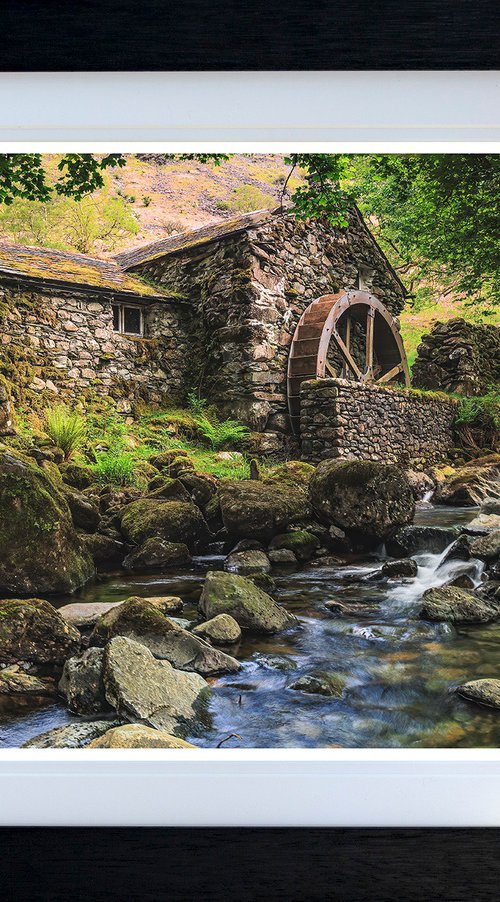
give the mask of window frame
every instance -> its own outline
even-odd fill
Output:
[[[145,323],[144,310],[141,305],[124,302],[112,302],[113,328],[113,332],[116,334],[120,334],[135,337],[143,337],[145,330]],[[125,331],[125,309],[133,309],[139,311],[140,323],[140,330],[136,332]],[[118,329],[115,328],[114,321],[114,312],[116,308],[118,311]]]

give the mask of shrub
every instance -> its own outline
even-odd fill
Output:
[[[234,420],[229,419],[224,421],[220,421],[216,419],[210,420],[204,415],[196,416],[196,424],[200,434],[210,445],[213,450],[217,450],[229,446],[236,446],[240,445],[248,439],[250,433],[248,428]]]
[[[92,466],[92,470],[98,482],[106,484],[110,483],[121,486],[133,484],[134,478],[134,461],[130,454],[123,452],[109,451],[98,454],[96,463]]]
[[[496,450],[499,443],[500,421],[500,391],[494,387],[482,396],[463,397],[459,399],[455,420],[455,425],[460,442],[465,446],[476,449],[489,447]]]
[[[199,397],[193,389],[192,391],[188,392],[187,399],[188,407],[194,416],[202,416],[207,406],[207,400]]]
[[[75,411],[71,411],[64,405],[59,405],[51,409],[45,410],[45,429],[46,433],[52,440],[63,452],[66,460],[70,459],[76,450],[80,448],[85,438],[86,432],[86,428],[85,421],[81,414]]]
[[[151,196],[146,195],[142,197],[143,202],[143,206],[146,207],[147,207],[151,204],[152,200]]]

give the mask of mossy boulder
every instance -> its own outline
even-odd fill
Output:
[[[8,664],[23,661],[39,664],[60,665],[79,648],[80,635],[77,629],[66,621],[51,604],[44,600],[33,598],[28,599],[10,599],[0,601],[0,663]]]
[[[134,748],[150,748],[187,749],[196,748],[191,744],[164,731],[140,724],[127,724],[120,727],[114,727],[88,744],[87,748],[127,749]]]
[[[56,688],[53,679],[41,679],[37,676],[27,673],[16,664],[11,666],[0,669],[0,696],[14,696],[19,695],[24,696],[51,697],[56,695]]]
[[[303,676],[290,685],[290,689],[304,692],[310,694],[316,694],[329,697],[341,697],[345,688],[346,680],[342,675],[332,672],[318,672],[320,673]]]
[[[186,544],[169,542],[157,536],[153,536],[129,553],[123,561],[123,568],[129,572],[138,573],[145,573],[174,568],[186,565],[191,562],[191,555]]]
[[[486,536],[482,536],[474,540],[470,547],[470,552],[472,556],[488,562],[498,559],[500,555],[500,529],[495,529]]]
[[[101,570],[111,569],[116,566],[120,565],[125,555],[126,551],[124,544],[118,539],[106,534],[96,533],[81,536],[82,541],[92,558],[96,566]]]
[[[228,572],[238,573],[242,575],[246,575],[259,572],[268,573],[271,568],[269,559],[263,551],[259,550],[244,550],[230,553],[224,561],[224,569]]]
[[[87,496],[69,488],[62,483],[61,490],[68,504],[75,527],[90,533],[95,532],[99,526],[101,519],[100,513],[96,506]]]
[[[500,618],[500,600],[488,599],[474,592],[454,586],[444,586],[440,588],[430,588],[423,595],[424,603],[420,613],[420,617],[427,620],[440,622],[479,623],[486,623]]]
[[[124,636],[147,647],[156,658],[169,661],[173,666],[181,670],[194,671],[207,676],[225,672],[236,672],[241,668],[238,661],[225,653],[211,647],[208,643],[182,628],[165,616],[156,606],[141,598],[132,597],[122,604],[115,606],[98,619],[90,638],[90,645],[103,646],[116,636]]]
[[[95,477],[92,471],[89,467],[69,461],[58,464],[64,482],[68,485],[80,491],[89,487],[95,482]]]
[[[183,543],[192,549],[198,541],[208,538],[208,529],[205,521],[198,507],[191,502],[184,502],[145,498],[134,501],[125,507],[121,516],[121,531],[126,540],[139,545],[154,536],[161,538],[168,542]]]
[[[152,498],[165,498],[165,499],[189,502],[191,497],[188,491],[179,479],[174,479],[165,475],[156,475],[149,481],[148,488],[148,495]]]
[[[363,546],[374,545],[386,539],[398,528],[412,522],[415,510],[415,503],[412,490],[405,472],[395,465],[369,461],[326,460],[319,464],[310,481],[310,495],[314,511],[321,520],[344,530],[352,540]]]
[[[10,595],[23,595],[73,592],[94,576],[94,567],[91,557],[75,531],[67,501],[58,488],[38,466],[27,458],[15,455],[9,451],[0,451],[0,593]]]
[[[199,604],[200,611],[209,619],[223,613],[230,614],[242,628],[256,633],[271,634],[276,633],[296,625],[297,619],[274,601],[270,596],[253,584],[250,580],[235,574],[217,571],[208,571]]]
[[[493,454],[486,457],[477,459],[455,470],[443,480],[439,482],[433,499],[434,503],[456,506],[474,506],[482,503],[491,494],[492,484],[500,479],[500,454]]]
[[[274,537],[271,541],[269,547],[271,549],[285,549],[292,551],[297,559],[304,562],[310,560],[320,547],[320,541],[316,536],[306,530],[291,530],[291,531]]]
[[[255,538],[261,540],[269,540],[275,535],[284,531],[290,524],[300,521],[311,514],[311,507],[305,487],[299,484],[290,484],[280,481],[267,483],[256,480],[236,480],[221,483],[218,493],[223,524],[231,538]]]
[[[222,613],[207,621],[194,627],[192,632],[196,635],[209,640],[213,645],[220,646],[234,644],[240,641],[242,633],[238,623],[230,614]]]
[[[288,484],[292,486],[301,486],[307,490],[311,478],[315,471],[315,467],[303,461],[287,461],[274,469],[263,477],[264,484]]]

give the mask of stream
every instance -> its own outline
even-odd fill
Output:
[[[301,627],[278,636],[245,638],[234,652],[243,665],[240,673],[209,680],[213,691],[210,705],[211,725],[195,736],[185,737],[200,747],[213,747],[233,733],[238,735],[223,743],[225,747],[270,748],[496,747],[500,746],[500,719],[495,711],[471,705],[452,692],[457,685],[471,679],[500,674],[500,623],[459,627],[445,623],[428,623],[418,618],[423,591],[432,586],[441,585],[465,571],[479,584],[482,568],[480,561],[443,561],[447,553],[414,555],[419,570],[415,578],[374,581],[366,577],[384,561],[384,548],[377,553],[338,567],[312,563],[294,571],[273,569],[278,589],[277,599],[301,619]],[[114,601],[131,596],[179,595],[185,603],[183,619],[196,621],[196,607],[206,570],[223,568],[223,556],[197,557],[189,569],[163,576],[141,577],[115,576],[96,582],[75,597],[59,599],[60,606],[71,601]],[[19,747],[31,737],[60,725],[82,721],[61,703],[7,699],[0,707],[0,747]],[[452,526],[467,524],[477,513],[477,509],[434,507],[425,503],[418,507],[414,522],[418,525]],[[346,682],[340,698],[306,693],[288,688],[301,676],[333,672]],[[332,598],[355,608],[353,615],[332,615],[323,605]]]

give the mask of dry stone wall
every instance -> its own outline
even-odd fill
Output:
[[[187,335],[183,325],[185,317],[178,305],[158,303],[145,309],[145,338],[128,336],[113,331],[112,299],[98,294],[79,293],[78,289],[46,291],[0,285],[0,316],[1,320],[0,373],[11,382],[15,398],[25,400],[52,394],[61,400],[83,398],[93,393],[111,396],[118,401],[124,413],[128,412],[132,403],[140,398],[150,402],[184,398],[186,362],[188,358]]]
[[[167,287],[181,292],[190,299],[193,312],[192,333],[200,350],[195,370],[200,391],[221,406],[226,414],[239,418],[258,434],[258,448],[263,451],[279,450],[283,445],[283,438],[289,431],[286,395],[286,375],[288,355],[294,330],[303,311],[317,296],[356,286],[361,266],[365,273],[365,287],[373,291],[395,316],[402,310],[405,292],[355,210],[345,232],[317,221],[303,223],[288,217],[277,216],[242,233],[221,239],[203,247],[196,246],[137,265],[135,269]]]
[[[418,354],[412,370],[412,382],[415,387],[441,390],[469,395],[478,395],[487,391],[489,387],[500,384],[500,328],[493,325],[483,325],[470,323],[460,318],[455,318],[445,323],[437,323],[429,334],[424,336],[418,348]]]
[[[424,466],[444,460],[453,446],[453,427],[456,405],[455,401],[420,395],[403,390],[359,384],[337,379],[303,381],[301,388],[301,418],[300,422],[302,455],[304,459],[315,463],[327,458],[361,459],[395,463],[405,466]]]

